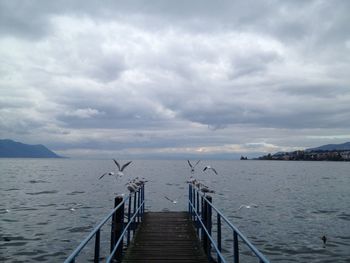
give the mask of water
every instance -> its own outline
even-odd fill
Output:
[[[350,163],[330,162],[284,162],[262,161],[203,161],[197,166],[195,176],[202,179],[217,192],[213,196],[213,203],[273,262],[350,262]],[[125,188],[126,178],[117,181],[112,177],[106,176],[100,180],[96,179],[103,173],[114,170],[114,163],[110,160],[24,159],[0,159],[0,262],[62,262],[97,223],[112,209],[114,194],[126,192]],[[149,180],[146,186],[146,210],[151,211],[181,211],[186,209],[187,186],[184,181],[189,178],[190,170],[186,161],[146,161],[136,160],[124,171],[128,177],[141,176]],[[216,168],[219,175],[205,174],[200,170],[208,163]],[[241,204],[257,203],[258,207],[238,209]],[[164,196],[178,200],[177,204],[170,203]],[[328,239],[325,247],[321,239],[324,234]],[[229,242],[225,249],[230,251],[232,244]]]

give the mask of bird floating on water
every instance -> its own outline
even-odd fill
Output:
[[[325,248],[326,245],[327,239],[327,238],[324,234],[321,238],[323,242]]]
[[[187,160],[188,163],[191,169],[191,171],[192,175],[195,171],[195,168],[198,164],[200,161],[199,159],[193,166],[190,161],[191,160]]]
[[[208,165],[202,170],[204,171],[208,170],[212,170],[216,175],[218,174],[216,170],[212,167]]]

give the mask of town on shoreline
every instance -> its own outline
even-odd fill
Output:
[[[301,150],[296,150],[298,151],[288,152],[280,152],[273,154],[268,154],[257,158],[254,160],[285,160],[290,161],[288,160],[297,161],[350,161],[350,150],[333,150],[329,151],[325,150],[316,150],[312,151],[308,150],[305,151]]]

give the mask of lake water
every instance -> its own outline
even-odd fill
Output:
[[[107,176],[100,180],[96,179],[103,173],[114,170],[116,165],[110,160],[30,159],[0,159],[0,262],[62,262],[98,222],[111,210],[115,193],[124,193],[127,179],[139,176],[150,180],[146,185],[146,210],[151,211],[181,211],[187,208],[186,201],[188,190],[185,181],[190,177],[190,170],[186,161],[153,161],[135,160],[125,171],[125,178],[117,179]],[[213,196],[213,202],[249,239],[272,262],[350,262],[350,163],[340,162],[299,162],[265,161],[201,161],[195,175],[217,192]],[[201,171],[206,163],[216,168],[220,175],[206,174]],[[257,207],[238,209],[241,204],[255,203]],[[179,200],[176,205],[166,200],[164,196]],[[328,236],[326,246],[320,238],[324,235]]]

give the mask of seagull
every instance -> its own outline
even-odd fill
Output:
[[[105,176],[106,175],[113,176],[114,174],[114,172],[107,172],[103,174],[99,177],[99,180]],[[116,176],[116,178],[117,178],[117,177]]]
[[[188,163],[191,169],[191,172],[192,174],[196,171],[194,170],[196,166],[197,166],[200,161],[199,159],[193,166],[190,161],[191,160],[187,160]]]
[[[204,192],[204,196],[206,193],[215,193],[215,191],[210,189],[209,188],[205,186],[205,187],[200,188],[200,190],[203,194]]]
[[[216,170],[212,167],[208,165],[209,166],[207,166],[202,170],[204,171],[208,170],[212,170],[216,175],[218,174]]]
[[[178,201],[177,200],[173,200],[169,198],[166,196],[163,197],[168,200],[174,204],[177,204]]]
[[[133,193],[137,191],[138,190],[138,186],[134,183],[131,181],[126,184],[127,188],[131,194],[132,193]]]
[[[252,208],[256,208],[259,206],[256,204],[252,203],[247,205],[242,205],[239,207],[237,211],[243,208],[247,208],[248,209]]]
[[[120,166],[118,162],[114,159],[113,161],[114,161],[118,168],[117,176],[122,177],[120,176],[124,176],[123,170],[133,161],[130,161],[126,163],[122,166]]]

